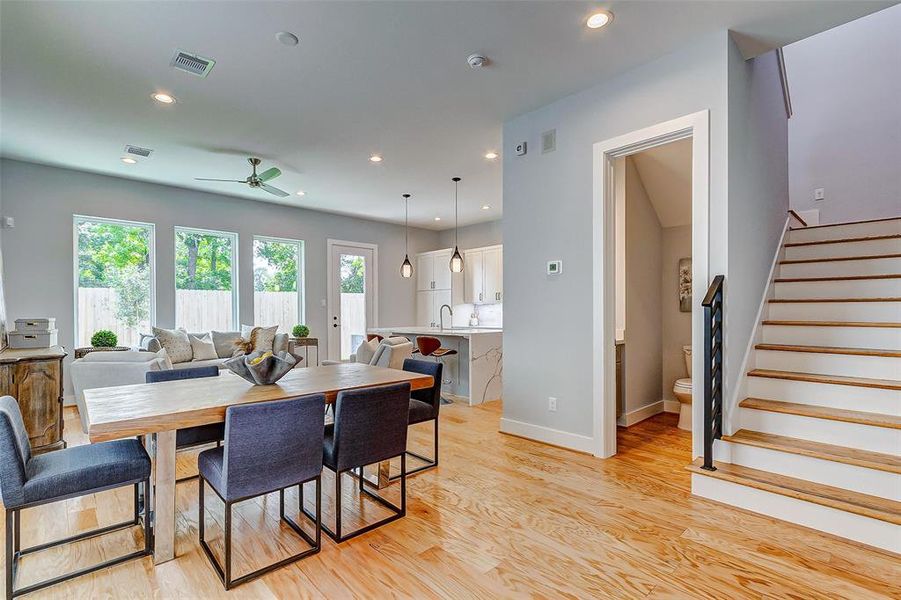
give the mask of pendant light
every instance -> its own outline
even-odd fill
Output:
[[[401,278],[411,278],[413,275],[413,266],[408,256],[408,202],[411,194],[403,194],[405,205],[405,257],[400,269]]]
[[[461,177],[455,177],[451,179],[455,184],[455,244],[454,251],[449,264],[451,272],[456,273],[464,272],[464,263],[463,258],[458,249],[457,239],[458,231],[458,185],[461,180]]]

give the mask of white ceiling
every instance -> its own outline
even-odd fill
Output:
[[[893,3],[864,1],[752,2],[413,1],[409,2],[23,2],[6,0],[0,3],[0,154],[7,157],[269,201],[278,198],[237,184],[195,182],[194,177],[243,178],[247,173],[246,155],[256,155],[281,168],[285,175],[272,183],[290,192],[305,189],[307,195],[283,200],[299,206],[390,221],[403,221],[401,193],[411,192],[411,223],[442,230],[453,225],[451,176],[462,176],[460,224],[497,219],[502,213],[501,161],[485,161],[484,152],[500,149],[502,122],[669,52],[700,35],[727,28],[739,33],[742,50],[749,54],[797,40]],[[172,70],[168,64],[177,48],[215,59],[217,63],[206,80]],[[583,20],[599,5],[613,10],[616,20],[603,30],[586,30]],[[153,156],[129,167],[119,161],[125,143],[153,148]],[[475,51],[490,57],[491,66],[475,72],[465,61]],[[298,34],[301,44],[292,48],[278,44],[273,34],[285,30]],[[159,106],[148,97],[160,89],[179,98],[175,106]],[[379,166],[367,161],[374,151],[385,157]]]
[[[660,224],[663,228],[682,226],[691,224],[691,155],[692,144],[691,139],[684,139],[652,148],[630,156],[641,180],[647,194],[657,214]]]

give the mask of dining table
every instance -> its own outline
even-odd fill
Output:
[[[314,394],[324,394],[327,403],[334,403],[340,391],[409,382],[412,390],[431,388],[434,380],[427,375],[357,363],[342,363],[331,365],[291,370],[274,385],[254,385],[224,368],[218,377],[191,379],[90,389],[84,391],[88,436],[91,443],[142,436],[152,461],[151,485],[145,496],[145,506],[150,508],[154,550],[154,563],[159,564],[175,558],[176,510],[176,433],[178,429],[224,422],[227,407],[235,405],[292,398]],[[381,486],[388,484],[390,462],[378,465],[377,483]]]

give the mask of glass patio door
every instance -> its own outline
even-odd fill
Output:
[[[328,333],[328,355],[331,360],[346,360],[354,353],[361,342],[365,340],[367,328],[376,326],[375,290],[377,289],[376,278],[377,274],[376,263],[377,246],[329,240]]]

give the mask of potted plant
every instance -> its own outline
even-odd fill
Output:
[[[96,348],[109,348],[116,347],[118,340],[116,334],[109,330],[99,330],[93,334],[91,338],[91,345]]]
[[[292,332],[293,337],[298,338],[304,338],[308,337],[310,332],[309,328],[305,325],[301,324],[298,324],[293,327]]]

